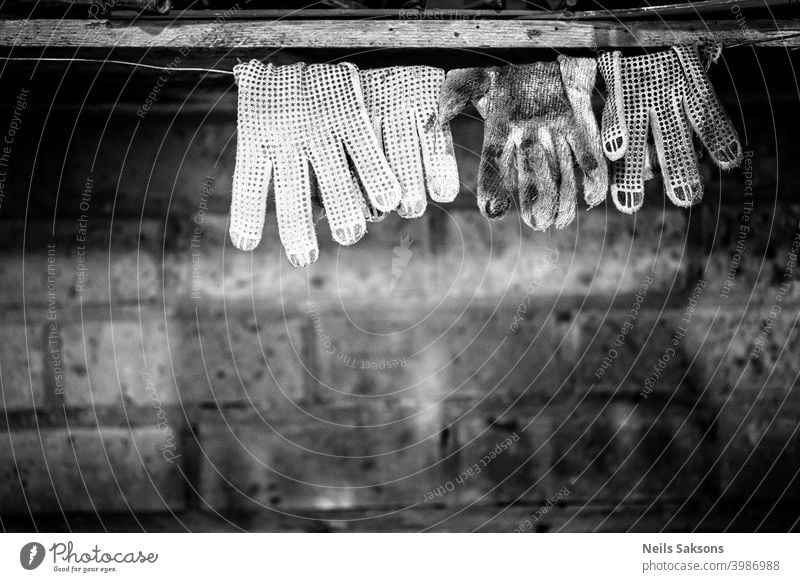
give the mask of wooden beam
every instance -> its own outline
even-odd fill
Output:
[[[343,19],[434,20],[517,19],[542,20],[609,20],[686,17],[691,18],[708,18],[715,14],[723,18],[734,18],[745,11],[765,8],[765,0],[703,0],[670,4],[659,4],[633,8],[574,11],[564,10],[540,10],[436,9],[419,10],[415,8],[397,9],[319,9],[308,8],[298,9],[241,9],[232,14],[230,10],[210,9],[173,11],[168,18],[211,20],[223,16],[233,19],[270,20]],[[153,19],[159,16],[121,10],[114,4],[113,19]],[[797,0],[769,0],[769,10],[774,11],[796,5]],[[38,0],[52,2],[65,0]]]
[[[659,21],[630,23],[600,22],[492,20],[374,21],[369,20],[235,21],[142,20],[138,21],[41,19],[37,20],[0,20],[0,48],[63,48],[204,49],[309,48],[370,49],[438,48],[457,49],[528,48],[591,49],[657,47],[714,39],[728,46],[751,43],[776,47],[800,46],[800,20],[776,21]]]

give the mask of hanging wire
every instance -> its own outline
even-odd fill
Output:
[[[792,33],[786,35],[766,38],[740,42],[726,46],[725,48],[735,48],[743,46],[748,46],[755,45],[767,42],[772,42],[777,41],[788,40],[799,37],[800,33]],[[791,47],[791,50],[794,50],[798,47]]]
[[[230,75],[233,75],[233,71],[227,70],[190,67],[176,67],[153,65],[149,64],[109,59],[97,59],[73,57],[18,57],[0,56],[0,60],[5,61],[16,61],[39,62],[45,61],[52,62],[87,62],[105,64],[112,64],[143,68],[163,71],[200,72]]]

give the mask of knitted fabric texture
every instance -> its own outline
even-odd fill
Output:
[[[438,122],[438,103],[445,75],[442,69],[424,66],[405,67],[393,67],[361,71],[360,76],[366,105],[375,133],[400,184],[402,193],[398,214],[406,218],[418,217],[424,213],[427,204],[426,191],[435,202],[451,202],[459,192],[459,181],[449,125]]]
[[[737,166],[742,158],[742,148],[736,132],[709,82],[704,68],[714,59],[714,48],[704,48],[702,56],[698,47],[678,46],[667,51],[641,56],[623,58],[618,51],[600,56],[599,66],[606,83],[608,95],[602,118],[602,136],[604,151],[612,163],[611,195],[618,209],[627,213],[636,212],[644,203],[644,182],[647,177],[645,168],[648,154],[648,137],[651,132],[668,199],[678,206],[690,206],[702,198],[703,190],[697,166],[697,157],[692,140],[694,130],[718,167],[727,169]]]
[[[528,65],[454,70],[448,73],[440,105],[442,121],[447,122],[472,101],[484,120],[484,142],[478,176],[478,201],[481,212],[489,218],[498,219],[506,214],[517,195],[522,219],[534,230],[544,230],[552,226],[562,228],[572,222],[576,214],[577,194],[574,166],[576,160],[584,174],[584,197],[590,208],[605,199],[608,183],[606,161],[601,150],[599,130],[591,108],[591,95],[596,74],[596,60],[562,57],[557,62],[537,63]]]
[[[383,154],[368,117],[356,67],[349,64],[292,65],[279,67],[253,60],[233,67],[238,89],[238,144],[232,192],[230,236],[235,247],[251,251],[261,241],[269,182],[273,179],[279,235],[290,262],[295,266],[305,266],[317,260],[318,245],[312,217],[310,163],[313,167],[334,240],[345,246],[357,242],[366,232],[361,185],[372,206],[382,212],[397,208],[401,195],[400,186]],[[351,166],[357,175],[359,182],[354,178]]]

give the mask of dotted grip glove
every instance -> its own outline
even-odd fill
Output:
[[[692,129],[696,132],[717,166],[727,169],[737,166],[742,160],[742,149],[737,134],[716,95],[706,74],[699,47],[677,46],[667,51],[632,57],[621,57],[620,52],[604,53],[598,62],[607,87],[608,96],[602,118],[602,137],[605,154],[612,162],[611,196],[617,208],[624,213],[632,213],[641,208],[644,198],[645,165],[648,158],[648,136],[651,130],[668,197],[676,205],[684,207],[692,205],[702,198],[703,190],[697,166],[697,157],[692,141]]]
[[[440,105],[442,121],[446,122],[472,102],[484,120],[484,140],[478,175],[477,194],[480,211],[489,218],[496,219],[505,216],[517,195],[523,221],[535,230],[544,230],[554,225],[561,229],[573,221],[576,211],[577,189],[574,170],[575,159],[584,173],[584,197],[590,208],[605,200],[608,183],[607,163],[601,149],[599,130],[591,108],[591,99],[596,73],[596,60],[561,56],[557,62],[542,62],[527,65],[453,70],[448,73]]]
[[[360,76],[367,110],[375,132],[390,165],[400,183],[402,194],[398,214],[405,218],[420,217],[427,207],[426,191],[435,202],[451,202],[457,195],[460,187],[449,124],[439,122],[438,105],[445,76],[443,69],[425,66],[409,66],[362,70]]]
[[[309,163],[313,166],[334,239],[344,246],[358,241],[366,231],[361,189],[351,171],[350,161],[373,207],[380,211],[394,210],[400,202],[401,189],[381,149],[369,120],[361,90],[357,68],[350,64],[296,64],[278,67],[254,60],[233,67],[238,90],[238,144],[232,192],[230,236],[235,247],[251,251],[260,242],[265,217],[268,187],[272,176],[280,239],[292,265],[299,267],[313,263],[318,257],[318,246],[312,215]]]

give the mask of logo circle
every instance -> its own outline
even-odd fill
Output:
[[[45,549],[43,545],[37,542],[29,542],[23,546],[20,552],[20,562],[23,568],[27,570],[33,570],[40,566],[45,557]]]

